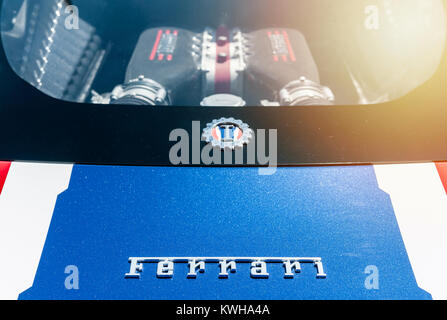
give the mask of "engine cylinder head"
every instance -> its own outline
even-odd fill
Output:
[[[305,78],[306,77],[301,77],[299,80],[293,81],[286,85],[280,92],[280,101],[281,105],[296,106],[326,105],[332,105],[335,99],[333,94],[331,90],[327,87],[321,85]]]
[[[141,76],[136,79],[132,80],[125,84],[115,87],[110,96],[110,104],[144,105],[156,106],[157,105],[162,105],[166,106],[171,104],[169,96],[165,88],[154,80],[144,78],[144,76]]]

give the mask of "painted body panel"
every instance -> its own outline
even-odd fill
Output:
[[[389,196],[379,189],[373,167],[282,168],[273,176],[259,176],[256,168],[164,168],[74,166],[69,189],[59,197],[33,288],[20,297],[24,299],[44,298],[107,299],[125,298],[148,299],[311,299],[426,298],[431,297],[417,286],[397,223]],[[194,280],[186,278],[187,266],[177,265],[173,279],[158,279],[155,275],[155,265],[147,265],[140,280],[125,279],[124,275],[129,269],[128,259],[132,256],[291,256],[317,256],[322,258],[328,278],[316,279],[314,267],[303,266],[303,271],[293,279],[283,279],[283,266],[271,266],[270,279],[251,279],[248,266],[238,266],[238,272],[226,280],[218,279],[218,268],[209,264],[205,273]],[[76,265],[81,273],[79,290],[66,290],[64,286],[64,271],[67,265]],[[382,282],[381,290],[367,290],[365,286],[365,268],[371,265],[377,266]]]
[[[24,270],[18,273],[35,279],[15,288],[21,299],[422,299],[445,297],[445,280],[432,268],[434,259],[442,270],[447,256],[440,251],[445,245],[445,236],[441,231],[447,223],[447,213],[441,214],[447,198],[434,164],[414,165],[313,167],[281,168],[272,176],[259,176],[257,168],[192,168],[91,166],[75,165],[71,172],[71,165],[39,165],[60,170],[53,172],[53,186],[57,180],[66,180],[52,191],[53,197],[59,194],[53,210],[49,208],[38,234],[45,242],[43,249],[34,244],[34,264],[41,258],[36,272]],[[196,279],[187,279],[188,264],[176,264],[172,280],[156,278],[156,264],[145,264],[140,279],[125,279],[125,273],[129,272],[129,257],[156,257],[227,257],[231,256],[292,257],[316,256],[322,259],[327,278],[317,280],[315,268],[310,264],[303,264],[301,273],[296,274],[293,279],[285,279],[282,264],[268,264],[269,279],[251,279],[249,264],[237,264],[237,273],[230,273],[229,279],[219,279],[218,264],[207,264],[205,273],[199,273]],[[0,200],[0,208],[11,197],[7,194],[13,183],[12,174],[33,177],[32,169],[43,169],[36,164],[13,163]],[[67,290],[65,286],[67,265],[79,268],[79,290]],[[414,195],[404,200],[410,189],[402,175],[411,180],[411,172],[422,175],[413,189],[422,195],[418,200]],[[21,248],[11,244],[9,260],[13,251],[18,256],[26,254],[25,243],[34,241],[32,236],[23,240]],[[378,269],[379,288],[371,289],[368,284],[371,267]],[[427,203],[423,218],[417,214],[419,204]],[[408,208],[402,209],[402,199],[411,204],[413,212]],[[14,262],[7,267],[10,279],[14,272]],[[418,230],[427,236],[422,237],[414,231]],[[418,188],[427,189],[425,196]],[[21,259],[29,268],[30,261]],[[49,230],[45,240],[45,224]],[[32,202],[23,206],[32,207]],[[400,197],[396,190],[402,190]]]

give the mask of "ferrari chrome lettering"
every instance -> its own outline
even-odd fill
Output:
[[[219,278],[228,278],[229,274],[228,273],[229,270],[231,273],[235,273],[236,271],[236,262],[234,261],[229,261],[225,259],[220,261],[219,262],[221,270],[219,274]]]
[[[143,271],[144,264],[152,263],[157,264],[156,278],[172,278],[174,275],[175,264],[188,264],[189,270],[186,276],[189,279],[196,279],[199,273],[205,273],[207,264],[218,264],[220,272],[218,274],[219,279],[228,279],[230,273],[236,273],[237,269],[237,264],[250,264],[250,276],[254,279],[268,279],[270,275],[268,269],[268,264],[282,264],[284,268],[284,278],[289,279],[294,278],[294,275],[302,271],[301,264],[313,264],[316,270],[316,278],[320,279],[327,278],[325,274],[321,257],[129,257],[130,268],[129,272],[125,274],[125,278],[140,278]]]
[[[173,262],[166,259],[166,260],[161,261],[158,263],[157,270],[157,277],[160,278],[170,278],[173,276],[174,270],[174,266]]]
[[[269,273],[267,271],[267,265],[265,261],[258,260],[251,263],[251,277],[254,278],[267,278],[269,277]]]

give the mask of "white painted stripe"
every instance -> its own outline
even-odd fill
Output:
[[[433,299],[447,299],[447,249],[447,196],[434,163],[419,164],[378,165],[374,166],[380,188],[390,195],[400,229],[411,264],[419,287],[432,294]]]
[[[57,197],[62,192],[67,190],[73,165],[63,164],[44,164],[13,162],[10,169],[3,191],[0,197],[0,299],[17,299],[19,294],[32,286],[51,220]]]
[[[32,286],[48,230],[57,197],[60,193],[67,189],[71,175],[72,165],[24,163],[13,162],[0,199],[0,299],[17,299],[19,294]],[[399,165],[374,165],[380,188],[390,195],[405,245],[419,286],[430,293],[436,299],[447,299],[447,273],[443,272],[447,267],[447,197],[434,164],[403,164]]]

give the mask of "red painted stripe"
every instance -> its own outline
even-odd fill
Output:
[[[216,141],[219,141],[220,139],[218,133],[218,129],[216,128],[215,127],[212,131],[212,135]]]
[[[219,46],[218,44],[216,47],[216,56],[215,79],[215,93],[231,93],[231,73],[230,66],[231,68],[230,59],[230,41],[228,41],[223,45]],[[217,29],[216,34],[216,39],[222,36],[226,36],[228,40],[230,36],[228,29],[222,26]],[[225,54],[227,58],[224,62],[219,62],[217,57],[221,54]]]
[[[8,174],[11,164],[11,162],[4,162],[0,161],[0,195],[2,192],[2,190],[4,186],[6,178]]]
[[[162,34],[163,34],[163,30],[159,30],[157,35],[155,43],[153,48],[149,59],[154,61],[156,54],[161,38]]]
[[[293,50],[291,43],[289,39],[288,34],[286,31],[283,31],[283,35],[287,45],[291,61],[295,62],[296,61],[296,57]]]
[[[447,194],[447,162],[443,162],[441,163],[436,163],[436,166],[442,182]]]

